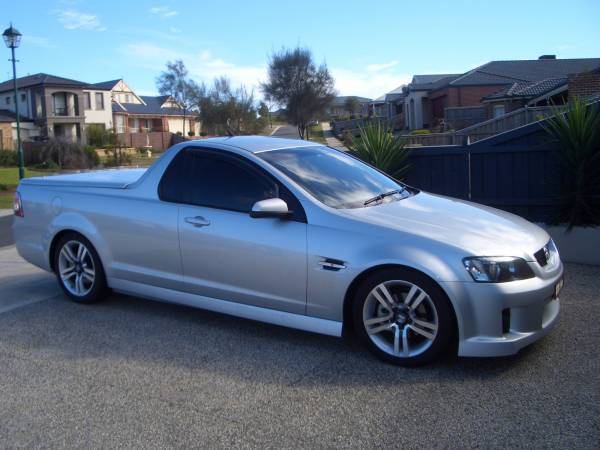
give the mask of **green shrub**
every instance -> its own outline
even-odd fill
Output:
[[[200,134],[200,136],[205,137],[209,134],[205,131],[201,131]]]
[[[575,226],[600,226],[600,108],[597,104],[587,105],[577,98],[570,102],[566,114],[562,109],[554,108],[552,117],[542,124],[544,128],[557,144],[557,155],[561,164],[562,174],[561,194],[559,200],[559,209],[554,221],[558,223],[568,223],[568,230]]]
[[[0,191],[6,191],[8,190],[8,186],[6,184],[0,183]]]
[[[108,167],[115,167],[127,165],[131,165],[132,161],[131,155],[125,152],[119,147],[106,151],[107,158],[104,165]]]
[[[93,146],[88,145],[83,147],[83,150],[90,164],[94,167],[99,165],[100,163],[100,158],[96,150]]]
[[[8,150],[0,150],[0,166],[8,167],[12,166],[16,166],[18,163],[17,157],[17,153],[16,151]]]
[[[102,147],[113,147],[116,143],[117,137],[113,129],[105,129],[104,124],[91,124],[86,127],[87,139],[89,144],[97,148]]]
[[[380,124],[371,124],[363,128],[360,128],[360,138],[353,143],[346,143],[349,149],[351,154],[386,173],[399,181],[409,166],[407,162],[409,151],[405,146],[402,139],[394,136],[389,130]]]
[[[95,167],[100,162],[97,154],[93,148],[88,146],[84,148],[80,145],[63,139],[51,139],[36,151],[35,159],[30,162],[33,164],[46,164],[50,166],[54,163],[58,168],[81,169],[87,169]]]
[[[431,134],[431,131],[427,129],[415,129],[417,130],[413,130],[409,133],[412,135],[426,135]]]
[[[60,168],[57,163],[52,160],[48,160],[31,166],[33,169],[46,170],[59,170]]]

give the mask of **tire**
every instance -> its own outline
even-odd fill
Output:
[[[423,365],[435,359],[443,352],[448,349],[453,340],[455,325],[452,307],[445,293],[435,282],[425,275],[415,270],[400,268],[384,269],[368,276],[358,288],[353,301],[353,322],[358,337],[369,350],[383,360],[397,365],[410,367]]]
[[[63,235],[58,241],[54,255],[54,267],[58,282],[65,294],[73,301],[77,303],[88,304],[102,299],[108,291],[103,267],[97,252],[88,239],[78,233],[70,232]]]

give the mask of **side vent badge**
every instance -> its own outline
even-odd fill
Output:
[[[341,269],[345,269],[346,267],[344,261],[336,259],[330,258],[322,258],[319,262],[318,264],[325,270],[334,271],[338,271]]]

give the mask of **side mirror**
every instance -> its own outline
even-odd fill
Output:
[[[282,219],[290,217],[293,211],[289,211],[287,204],[281,198],[271,198],[255,202],[249,215],[254,218],[280,218]]]

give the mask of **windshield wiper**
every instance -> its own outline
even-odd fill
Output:
[[[404,188],[400,189],[398,189],[383,193],[377,195],[367,200],[362,205],[366,206],[372,203],[380,201],[389,196],[393,195],[398,194],[404,191]]]

